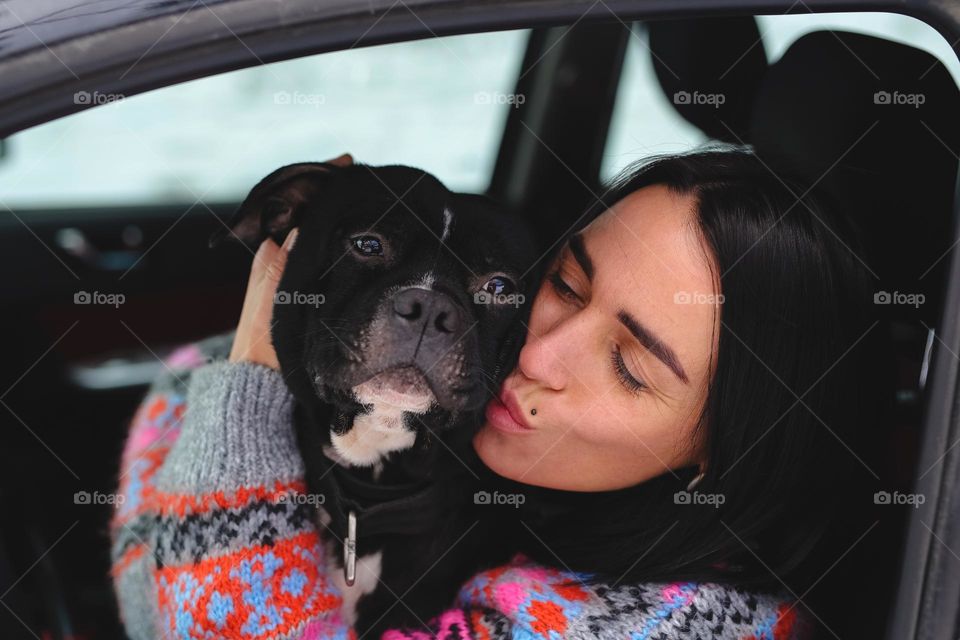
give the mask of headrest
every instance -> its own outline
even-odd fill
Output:
[[[767,67],[767,59],[759,30],[752,15],[705,19],[652,21],[647,24],[654,69],[663,91],[680,115],[703,131],[712,139],[735,143],[746,135],[753,101]]]
[[[952,206],[956,190],[960,136],[960,92],[946,68],[934,56],[912,47],[866,35],[837,31],[816,31],[799,38],[767,72],[755,101],[747,140],[774,170],[793,171],[837,199],[859,227],[868,254],[861,257],[879,279],[877,292],[887,294],[887,308],[878,309],[885,317],[925,321],[930,326],[939,319],[939,300],[952,245]],[[903,296],[922,294],[925,301],[918,306]]]
[[[832,197],[859,228],[865,249],[858,254],[876,278],[880,317],[936,324],[953,238],[952,207],[957,187],[958,156],[960,149],[960,91],[945,66],[932,55],[913,47],[872,36],[840,31],[815,31],[798,38],[777,62],[768,67],[754,18],[748,17],[649,22],[651,55],[661,87],[678,112],[714,140],[749,143],[774,172],[789,172]],[[724,104],[707,109],[691,100],[677,105],[673,96],[679,91],[723,94]]]

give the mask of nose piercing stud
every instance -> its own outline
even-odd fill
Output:
[[[537,409],[533,408],[531,410],[531,415],[536,415],[536,410]]]

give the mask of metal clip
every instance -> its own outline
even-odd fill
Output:
[[[352,586],[355,581],[356,553],[356,528],[357,522],[355,510],[350,510],[348,514],[348,525],[347,536],[344,542],[344,555],[343,559],[344,569],[344,577],[347,586]]]

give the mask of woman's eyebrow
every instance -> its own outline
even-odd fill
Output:
[[[592,260],[587,251],[580,231],[569,238],[569,247],[574,257],[587,277],[588,281],[592,282],[594,272],[594,268]]]
[[[626,310],[620,309],[617,314],[617,318],[642,345],[664,364],[681,380],[685,383],[689,383],[688,377],[674,351]],[[585,246],[582,236],[579,232],[570,236],[569,241],[569,247],[574,258],[591,283],[595,271],[593,262]]]
[[[627,311],[620,309],[617,314],[618,319],[643,346],[662,362],[680,379],[685,383],[689,382],[688,377],[672,349],[645,327]]]

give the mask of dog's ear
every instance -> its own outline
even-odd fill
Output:
[[[337,165],[315,162],[293,164],[281,167],[264,178],[252,189],[226,226],[214,232],[209,240],[209,247],[218,246],[224,239],[232,237],[255,249],[269,236],[280,245],[290,229],[298,225],[306,202],[316,194],[332,173],[341,169]]]

